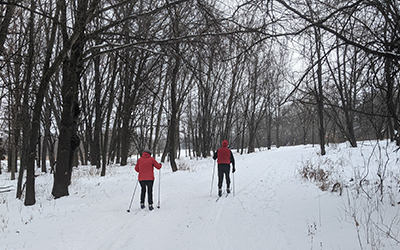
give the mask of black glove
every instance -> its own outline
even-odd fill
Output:
[[[215,151],[213,157],[214,160],[216,160],[218,156],[217,155],[217,151]]]
[[[234,166],[232,172],[233,173],[235,173],[236,170]]]

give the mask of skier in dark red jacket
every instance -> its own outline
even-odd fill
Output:
[[[222,143],[222,147],[217,150],[214,154],[213,158],[214,160],[219,159],[217,160],[218,166],[218,189],[219,187],[218,195],[222,197],[222,186],[224,174],[225,174],[226,181],[227,187],[227,193],[230,193],[230,178],[229,174],[230,170],[230,165],[232,162],[232,174],[236,171],[235,167],[235,163],[234,159],[233,154],[230,149],[226,148],[228,147],[228,142],[229,141],[225,140]]]
[[[144,204],[145,200],[146,188],[147,186],[148,196],[149,209],[152,210],[154,209],[153,204],[153,196],[152,192],[155,177],[154,179],[153,166],[157,169],[161,169],[162,165],[157,162],[152,156],[151,158],[151,151],[147,149],[142,153],[142,157],[138,160],[136,164],[135,169],[139,174],[138,178],[141,186],[141,193],[140,204],[142,209],[146,208]]]

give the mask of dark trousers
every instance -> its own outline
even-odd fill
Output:
[[[230,168],[230,164],[218,164],[218,188],[221,189],[222,187],[224,175],[225,175],[227,187],[228,189],[230,186],[230,174],[229,176]]]
[[[144,181],[140,181],[141,188],[141,192],[140,203],[144,203],[145,199],[146,191],[146,187],[147,189],[148,197],[148,201],[149,205],[152,205],[153,203],[153,187],[154,181],[152,180],[148,180]]]

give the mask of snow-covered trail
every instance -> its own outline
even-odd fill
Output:
[[[286,249],[291,243],[291,236],[286,233],[287,229],[280,219],[284,197],[278,197],[279,191],[286,182],[294,179],[296,167],[303,157],[302,155],[287,157],[290,152],[290,148],[282,148],[278,150],[260,152],[249,157],[236,154],[235,195],[223,196],[219,201],[215,203],[217,190],[216,185],[218,177],[214,178],[213,197],[209,196],[211,185],[212,170],[214,163],[211,159],[203,160],[204,167],[195,172],[188,172],[166,173],[162,176],[161,208],[151,212],[139,209],[139,194],[136,195],[130,214],[122,211],[118,221],[114,217],[106,233],[108,239],[101,239],[92,249],[130,249],[136,245],[144,246],[148,249]],[[154,199],[156,205],[158,194],[156,181]],[[305,225],[302,234],[307,236],[307,226]],[[269,159],[268,154],[275,154]],[[127,188],[125,193],[129,194],[129,188]],[[316,153],[313,149],[309,153]]]
[[[185,165],[191,170],[171,173],[169,164],[163,164],[161,175],[161,208],[153,211],[139,209],[139,186],[136,192],[130,213],[127,212],[137,176],[132,166],[110,168],[104,178],[92,173],[86,176],[88,171],[75,171],[70,191],[70,196],[56,200],[47,200],[52,181],[50,175],[37,178],[37,205],[30,207],[24,207],[21,202],[10,197],[5,206],[0,204],[0,208],[6,210],[0,219],[6,222],[6,226],[2,226],[4,237],[0,235],[0,249],[91,249],[95,250],[124,249],[222,249],[269,249],[273,250],[308,249],[320,249],[319,240],[328,245],[328,249],[345,249],[330,241],[332,237],[324,238],[324,228],[320,226],[325,219],[336,215],[326,214],[324,206],[338,207],[338,199],[326,199],[330,194],[323,194],[313,184],[300,182],[296,172],[303,159],[316,154],[317,149],[309,146],[287,147],[243,155],[234,152],[237,170],[234,177],[235,195],[223,196],[217,203],[217,176],[215,172],[213,194],[210,198],[210,191],[214,162],[211,158],[199,160],[183,160],[179,163]],[[342,225],[338,224],[327,227],[327,233],[333,232],[339,237],[353,241],[356,236],[340,234]],[[155,169],[154,204],[158,202],[158,173]],[[318,234],[311,238],[309,232],[310,226],[318,224]]]

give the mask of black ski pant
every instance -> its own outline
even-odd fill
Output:
[[[218,164],[218,188],[221,189],[222,187],[224,175],[225,175],[227,187],[228,190],[230,186],[230,174],[229,176],[230,168],[230,164]]]
[[[140,203],[144,203],[145,199],[146,191],[146,187],[147,189],[148,197],[148,201],[149,205],[152,205],[153,203],[153,188],[154,180],[146,180],[144,181],[140,181],[141,188],[141,192]]]

